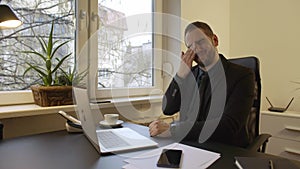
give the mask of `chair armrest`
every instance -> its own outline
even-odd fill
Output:
[[[259,136],[255,138],[253,142],[247,147],[248,150],[253,151],[265,152],[266,146],[267,143],[270,137],[272,137],[272,135],[268,134],[260,134]]]

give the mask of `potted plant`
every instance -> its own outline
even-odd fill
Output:
[[[31,88],[33,95],[35,103],[41,106],[55,106],[62,105],[73,104],[72,89],[72,84],[75,80],[77,84],[78,82],[83,79],[83,74],[76,74],[75,67],[67,72],[62,69],[61,67],[65,60],[70,57],[72,53],[59,57],[56,54],[59,49],[63,46],[69,42],[68,40],[57,45],[58,41],[53,41],[53,36],[54,22],[52,25],[47,43],[43,38],[39,37],[37,38],[41,46],[42,52],[35,51],[35,50],[22,52],[38,57],[42,60],[43,64],[41,65],[35,65],[31,63],[27,62],[26,63],[28,66],[23,75],[25,75],[28,71],[32,70],[36,72],[42,80],[42,84],[31,85]]]

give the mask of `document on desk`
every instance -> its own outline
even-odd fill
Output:
[[[236,156],[238,157],[234,157],[236,166],[240,169],[253,169],[257,168],[262,169],[299,169],[299,167],[298,167],[291,162],[290,160],[282,158],[273,158],[273,159],[258,157],[240,157]]]
[[[219,157],[220,159],[220,154],[218,153],[213,152],[193,147],[178,143],[174,143],[169,145],[151,150],[140,155],[136,157],[134,157],[124,160],[127,164],[122,167],[124,169],[162,169],[161,167],[157,167],[156,164],[159,158],[162,149],[178,149],[183,151],[181,162],[181,167],[179,168],[186,169],[204,169],[208,167],[214,163]]]

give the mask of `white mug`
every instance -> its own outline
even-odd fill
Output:
[[[109,124],[116,124],[119,118],[119,114],[105,114],[104,117],[105,121]]]

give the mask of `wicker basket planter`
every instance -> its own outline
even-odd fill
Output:
[[[31,88],[32,91],[35,104],[36,104],[43,107],[49,106],[53,106],[68,105],[73,104],[72,87],[73,86],[46,86],[35,85],[31,86]]]

